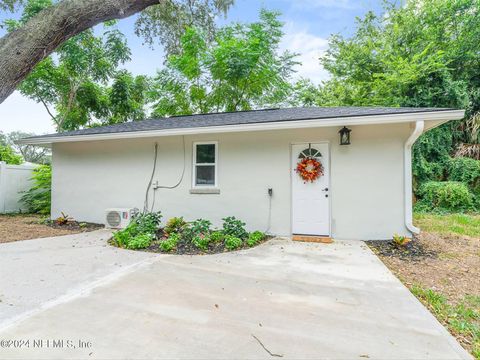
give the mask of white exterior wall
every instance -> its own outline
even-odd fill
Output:
[[[37,166],[33,165],[11,165],[4,162],[0,162],[0,213],[10,213],[25,210],[25,205],[19,200],[22,196],[21,192],[29,190],[32,185],[31,178],[33,174],[33,170]]]
[[[294,164],[291,164],[291,144],[328,141],[330,145],[331,171],[330,191],[332,236],[339,239],[388,239],[395,233],[408,234],[404,224],[404,206],[403,169],[404,143],[410,133],[409,123],[389,125],[374,125],[352,126],[352,144],[348,146],[339,146],[338,127],[309,129],[266,131],[186,136],[186,167],[185,176],[178,189],[157,189],[155,209],[162,211],[166,219],[173,216],[183,216],[190,221],[199,218],[209,219],[220,226],[222,217],[233,215],[245,221],[249,229],[267,230],[269,199],[266,189],[273,188],[272,209],[270,233],[281,235],[291,235],[291,194],[290,181]],[[154,142],[159,143],[156,179],[160,185],[171,185],[176,184],[183,170],[182,136],[152,138],[62,143],[53,144],[52,217],[59,216],[62,211],[78,220],[103,223],[105,209],[115,207],[137,207],[142,210],[147,184],[152,171]],[[189,194],[192,187],[192,144],[196,141],[218,141],[218,186],[221,194]]]

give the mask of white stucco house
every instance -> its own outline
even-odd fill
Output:
[[[245,221],[249,229],[266,230],[273,234],[289,236],[293,234],[329,236],[340,239],[389,239],[395,233],[409,235],[419,231],[412,225],[412,199],[411,146],[421,134],[447,121],[462,119],[464,110],[425,108],[330,107],[275,109],[182,116],[133,122],[28,138],[22,143],[53,147],[52,218],[63,212],[78,220],[101,223],[105,222],[105,208],[144,208],[146,196],[147,207],[162,211],[165,217],[182,216],[189,220],[206,217],[218,226],[224,216],[235,216]],[[312,182],[303,180],[295,169],[305,156],[315,158],[321,165],[323,174]],[[350,139],[340,139],[340,129],[349,132]]]

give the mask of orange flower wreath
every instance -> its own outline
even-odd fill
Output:
[[[319,161],[312,157],[306,157],[297,163],[296,171],[305,182],[313,182],[324,174],[324,170],[322,165]]]

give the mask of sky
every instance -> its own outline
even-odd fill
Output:
[[[299,54],[298,60],[303,64],[297,67],[296,77],[310,78],[316,84],[328,78],[328,74],[321,66],[318,59],[328,48],[328,38],[333,34],[351,35],[355,29],[355,17],[361,17],[368,11],[381,12],[382,0],[265,0],[261,1],[249,0],[237,0],[234,6],[228,13],[227,18],[218,20],[219,24],[225,24],[233,21],[244,22],[257,21],[259,12],[262,7],[273,10],[278,10],[282,13],[281,20],[285,23],[284,27],[285,35],[281,45],[281,51],[286,49]],[[31,133],[42,134],[55,132],[52,121],[43,106],[15,92],[0,105],[0,132],[7,133],[18,130]],[[143,74],[152,75],[161,67],[164,60],[164,54],[161,47],[157,45],[152,49],[142,43],[144,42],[134,34],[134,26],[136,15],[118,22],[118,27],[126,36],[132,53],[131,60],[124,67],[136,75]],[[18,14],[0,13],[0,21],[9,18],[18,17]],[[0,29],[0,37],[4,34]]]

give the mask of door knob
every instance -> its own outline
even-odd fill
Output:
[[[321,191],[328,191],[329,190],[327,186],[326,188],[325,188]]]

